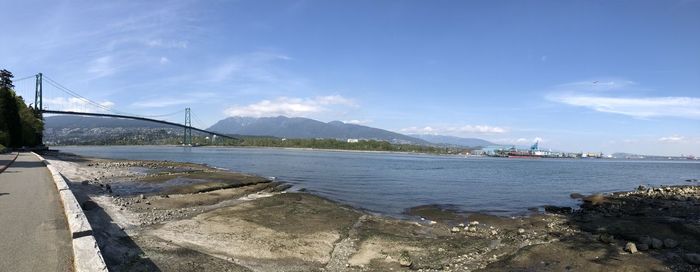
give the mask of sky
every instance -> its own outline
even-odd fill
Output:
[[[406,133],[434,134],[481,138],[503,144],[527,145],[540,140],[540,147],[566,151],[617,152],[669,155],[700,155],[700,1],[682,0],[641,1],[210,1],[0,1],[5,26],[0,44],[0,67],[12,71],[18,79],[41,72],[50,80],[100,104],[95,107],[45,82],[44,106],[52,109],[123,112],[182,122],[185,107],[192,108],[194,126],[205,128],[228,116],[302,116],[326,122],[336,120]],[[33,101],[33,78],[16,82],[18,92]]]

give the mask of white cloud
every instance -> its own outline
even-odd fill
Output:
[[[273,82],[278,81],[281,76],[279,70],[272,66],[273,62],[291,60],[291,58],[285,55],[265,52],[254,52],[252,53],[239,55],[230,58],[216,67],[209,71],[209,81],[218,82],[230,80],[257,82]]]
[[[601,91],[622,90],[629,88],[633,86],[637,85],[637,83],[633,81],[624,79],[611,79],[594,79],[567,83],[556,86],[555,89],[560,91],[573,92],[590,92],[592,91],[597,92]]]
[[[146,45],[150,47],[167,48],[176,48],[185,49],[189,46],[187,41],[178,41],[176,40],[164,41],[161,39],[155,39],[151,40],[147,40]]]
[[[170,62],[170,60],[166,57],[161,57],[159,61],[160,64],[166,64]]]
[[[506,133],[508,130],[505,128],[493,126],[483,125],[465,125],[461,126],[433,127],[429,126],[421,127],[410,127],[399,130],[404,133],[423,134],[438,134],[459,136],[463,135],[472,134],[499,134]]]
[[[193,99],[185,99],[165,98],[157,99],[145,101],[140,101],[132,103],[132,106],[139,108],[159,108],[180,105],[191,104],[195,102]]]
[[[113,58],[110,56],[104,56],[93,60],[90,62],[87,72],[94,75],[96,77],[102,77],[111,75],[115,73],[116,69],[113,64]]]
[[[681,142],[685,140],[685,137],[681,136],[674,135],[672,136],[668,136],[659,138],[658,141],[663,142],[667,142],[672,143]]]
[[[368,124],[372,122],[371,120],[346,120],[341,122],[348,124],[364,125]]]
[[[277,116],[282,115],[286,116],[307,117],[314,114],[329,111],[329,106],[350,106],[355,107],[356,105],[353,100],[337,95],[330,96],[321,96],[310,98],[300,98],[280,97],[273,100],[265,100],[245,106],[233,106],[225,110],[225,114],[232,116],[241,116],[262,117]]]
[[[88,112],[99,113],[108,111],[104,108],[112,108],[115,104],[110,101],[97,102],[99,106],[90,103],[83,99],[72,97],[68,98],[62,97],[57,97],[53,98],[43,100],[44,108],[51,110],[73,111],[76,112]]]
[[[700,119],[700,98],[690,97],[652,97],[630,98],[580,95],[572,94],[567,95],[549,96],[550,100],[570,105],[590,108],[597,111],[611,113],[621,114],[640,118],[657,117],[676,117],[696,119]]]
[[[540,137],[534,137],[532,138],[506,138],[496,139],[492,140],[493,142],[502,144],[523,145],[532,144],[536,142],[542,143],[547,141]]]

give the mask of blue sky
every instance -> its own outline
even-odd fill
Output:
[[[3,15],[7,25],[0,47],[0,65],[21,77],[39,72],[86,97],[119,111],[144,115],[161,115],[192,107],[195,125],[206,127],[227,116],[303,116],[325,121],[340,120],[407,133],[427,133],[481,138],[505,144],[528,144],[539,138],[543,147],[571,151],[629,152],[674,155],[700,153],[700,1],[236,1],[2,1]],[[53,109],[98,110],[47,85],[44,104]],[[28,80],[16,83],[22,95],[33,87]],[[180,113],[166,118],[177,122],[183,118]]]

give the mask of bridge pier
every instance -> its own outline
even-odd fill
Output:
[[[192,138],[191,119],[191,115],[190,108],[186,108],[185,111],[185,123],[183,143],[184,146],[192,146]]]
[[[178,127],[184,128],[183,145],[188,146],[193,146],[192,133],[193,130],[211,135],[214,140],[214,136],[229,139],[237,139],[225,134],[192,127],[191,118],[191,108],[185,108],[185,121],[184,125],[182,124],[160,120],[137,116],[131,116],[122,114],[102,113],[79,112],[73,111],[55,110],[43,109],[43,74],[39,73],[35,75],[36,80],[35,89],[34,110],[43,118],[43,113],[52,114],[61,114],[87,116],[102,117],[119,118],[137,120],[152,122]],[[78,97],[89,102],[89,100],[69,90],[74,97]],[[55,81],[51,78],[47,78],[49,84],[54,86]],[[61,85],[57,85],[64,89]]]

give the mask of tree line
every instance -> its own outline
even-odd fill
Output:
[[[350,142],[334,139],[287,139],[274,137],[256,136],[244,136],[238,135],[236,140],[217,137],[213,139],[197,132],[193,137],[193,144],[200,146],[224,146],[257,147],[300,148],[375,151],[410,152],[440,154],[455,154],[469,152],[469,149],[453,147],[448,148],[442,147],[407,144],[393,144],[387,141],[369,140],[361,140],[357,142]],[[114,134],[100,135],[87,135],[79,131],[59,137],[47,136],[47,141],[57,145],[182,145],[182,135],[173,135],[172,131],[159,129],[151,131],[128,131]]]
[[[15,148],[26,146],[31,147],[41,145],[44,125],[40,112],[36,111],[32,108],[28,107],[23,98],[15,94],[12,78],[14,77],[12,73],[4,69],[0,70],[0,145]]]

